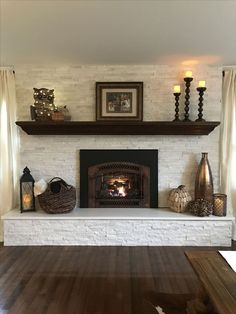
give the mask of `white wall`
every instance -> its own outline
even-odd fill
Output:
[[[30,136],[20,130],[21,144],[21,168],[28,166],[36,180],[42,178],[49,179],[55,176],[60,176],[70,183],[76,185],[79,190],[79,149],[117,149],[122,148],[159,149],[159,206],[166,206],[166,201],[169,190],[183,183],[193,192],[194,188],[194,182],[197,166],[201,156],[201,152],[209,152],[209,157],[214,179],[215,191],[218,192],[219,160],[219,127],[208,136]],[[174,116],[174,98],[172,94],[172,85],[178,82],[183,83],[183,68],[175,66],[138,65],[134,66],[57,66],[20,65],[15,67],[16,75],[18,110],[18,120],[30,120],[29,107],[33,102],[33,87],[55,88],[55,105],[67,105],[71,112],[73,120],[95,120],[95,81],[144,81],[144,120],[164,120],[171,121]],[[220,120],[221,100],[221,81],[222,77],[221,68],[206,66],[200,66],[193,69],[194,80],[191,89],[191,119],[197,119],[197,111],[198,95],[196,91],[197,81],[206,79],[207,89],[204,104],[204,117],[208,120]],[[181,99],[183,108],[184,97]]]

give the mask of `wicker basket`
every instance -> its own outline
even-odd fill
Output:
[[[63,213],[69,212],[75,208],[76,202],[76,190],[73,186],[69,185],[63,180],[61,178],[55,177],[49,183],[47,188],[45,192],[38,196],[39,203],[41,208],[46,212],[50,214],[54,214]]]

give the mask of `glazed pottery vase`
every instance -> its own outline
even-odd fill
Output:
[[[212,203],[213,201],[213,181],[212,174],[210,166],[208,159],[208,153],[202,153],[202,158],[199,165],[196,176],[195,185],[195,199],[203,199],[208,201]]]

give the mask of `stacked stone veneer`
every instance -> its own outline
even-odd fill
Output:
[[[159,206],[165,206],[169,190],[181,184],[185,184],[193,193],[196,169],[201,156],[201,152],[209,152],[209,157],[214,179],[215,191],[218,191],[219,145],[219,127],[208,136],[30,136],[20,130],[21,150],[21,169],[27,164],[36,180],[41,178],[49,179],[55,176],[63,177],[67,181],[76,186],[79,192],[79,149],[133,149],[159,149]],[[182,83],[182,92],[184,88],[182,77],[185,69],[177,66],[158,66],[154,65],[136,66],[51,66],[20,65],[15,67],[18,109],[18,120],[30,120],[29,107],[33,102],[33,87],[55,88],[55,105],[67,105],[72,115],[73,120],[95,120],[95,81],[144,81],[144,120],[164,120],[171,121],[174,116],[174,98],[172,92],[172,86],[178,82]],[[222,77],[221,68],[206,66],[192,68],[194,79],[191,88],[191,103],[190,117],[196,120],[198,97],[196,90],[198,80],[206,79],[207,88],[204,104],[204,117],[208,120],[219,120],[221,108],[221,81]],[[181,97],[181,112],[183,112],[184,92]]]
[[[132,219],[128,218],[126,220],[122,219],[72,219],[74,220],[52,219],[48,219],[23,219],[15,220],[9,219],[4,221],[4,244],[8,246],[15,245],[128,245],[132,246],[139,245],[144,245],[157,246],[164,245],[168,246],[172,245],[185,246],[231,246],[232,224],[232,220],[215,221],[210,219],[208,220],[183,221],[179,220]]]

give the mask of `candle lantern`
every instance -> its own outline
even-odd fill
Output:
[[[226,216],[227,199],[227,195],[219,193],[215,193],[217,194],[213,194],[213,214],[216,216]]]
[[[35,206],[34,187],[34,183],[35,181],[30,173],[30,170],[27,168],[29,167],[25,167],[23,171],[23,174],[20,179],[20,205],[21,213],[24,212],[31,211],[35,211]]]

